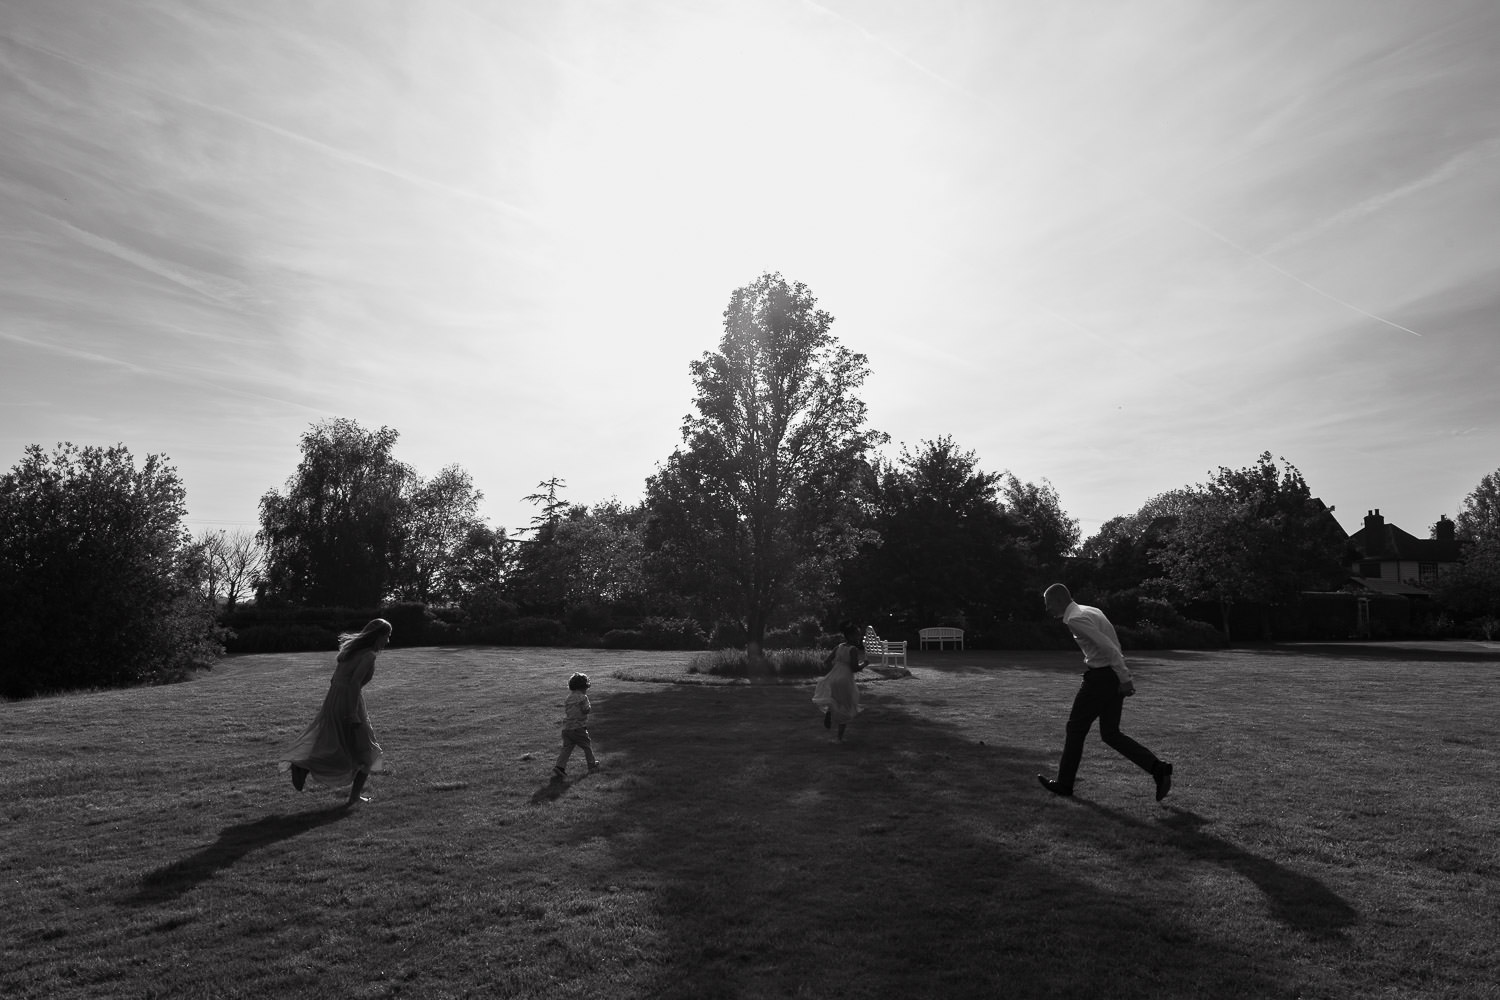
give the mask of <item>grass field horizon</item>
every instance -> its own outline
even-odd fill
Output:
[[[236,655],[189,683],[0,703],[4,837],[0,994],[9,997],[1078,997],[1491,998],[1500,974],[1500,813],[1494,790],[1500,645],[1288,646],[1132,655],[1140,693],[1127,702],[1123,729],[1177,765],[1171,797],[1156,804],[1150,778],[1090,736],[1074,800],[1047,796],[1033,775],[1054,770],[1081,661],[1076,653],[947,651],[913,654],[911,678],[862,680],[864,711],[835,745],[810,702],[812,683],[746,684],[687,672],[693,654],[477,647],[392,649],[382,654],[366,702],[393,772],[371,778],[374,802],[346,811],[343,788],[293,792],[277,754],[312,718],[332,669],[332,654]],[[588,671],[603,772],[586,776],[576,753],[565,785],[548,782],[568,674]]]

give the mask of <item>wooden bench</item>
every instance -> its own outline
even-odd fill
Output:
[[[877,657],[881,666],[906,666],[907,640],[893,641],[882,639],[868,626],[862,638],[867,660],[874,663]]]
[[[931,627],[919,629],[919,641],[921,649],[925,649],[932,643],[936,643],[940,650],[946,647],[946,643],[955,642],[960,650],[964,649],[963,641],[964,633],[962,629],[950,627]]]

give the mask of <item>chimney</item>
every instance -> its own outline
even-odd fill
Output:
[[[1434,527],[1434,537],[1438,542],[1452,543],[1455,538],[1455,523],[1444,515],[1440,516]]]
[[[1378,508],[1368,511],[1364,519],[1363,547],[1365,555],[1369,557],[1379,554],[1385,549],[1384,520]]]

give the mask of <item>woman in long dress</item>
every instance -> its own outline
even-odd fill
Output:
[[[363,790],[370,773],[381,768],[383,751],[375,738],[361,691],[372,678],[377,654],[388,644],[392,631],[391,623],[384,619],[374,619],[358,632],[339,635],[340,648],[328,692],[314,720],[288,749],[281,763],[281,771],[290,770],[293,786],[300,792],[308,776],[330,785],[351,784],[348,805],[370,800]]]
[[[837,740],[842,743],[847,725],[860,710],[858,689],[854,679],[854,672],[866,666],[863,647],[858,628],[847,621],[840,626],[844,639],[824,661],[830,668],[828,673],[818,682],[812,701],[824,711],[824,727],[829,728],[837,722]]]

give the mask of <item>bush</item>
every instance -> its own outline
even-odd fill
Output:
[[[669,650],[700,650],[705,648],[706,640],[697,622],[691,619],[673,619],[649,617],[642,621],[640,630],[647,639],[656,644],[649,648]]]
[[[638,629],[618,629],[607,631],[601,639],[605,649],[697,650],[705,648],[705,640],[701,630],[695,621],[688,619],[645,618]]]
[[[291,624],[287,625],[253,625],[233,632],[226,643],[228,651],[234,653],[276,653],[289,652],[336,651],[338,647],[337,635],[332,630],[316,626]]]
[[[614,629],[605,632],[601,638],[602,648],[614,650],[638,650],[650,648],[646,643],[645,635],[639,629]]]
[[[1185,620],[1179,625],[1169,628],[1159,626],[1149,621],[1143,621],[1134,626],[1122,626],[1117,629],[1123,650],[1181,649],[1224,649],[1228,644],[1222,632],[1205,623]]]
[[[1067,629],[1058,622],[1050,621],[1013,621],[997,622],[981,632],[968,632],[965,636],[965,647],[975,649],[1048,650],[1067,650],[1076,649],[1076,644]]]
[[[519,613],[517,605],[501,596],[500,591],[494,587],[481,587],[466,596],[461,604],[465,617],[465,625],[469,628],[484,628],[517,618]]]
[[[591,603],[586,602],[569,608],[564,617],[564,624],[568,633],[579,634],[598,634],[607,630],[612,622],[610,609]]]
[[[560,644],[564,635],[564,629],[562,623],[554,619],[535,617],[521,617],[495,625],[490,628],[495,637],[489,640],[499,645],[534,646],[555,646]]]
[[[790,629],[773,629],[766,632],[763,639],[763,650],[783,650],[799,648],[800,644],[798,634]]]
[[[774,651],[763,658],[761,667],[752,672],[747,654],[744,650],[722,649],[693,657],[688,671],[727,677],[755,677],[800,678],[821,677],[829,670],[824,661],[825,654],[813,650],[799,649]]]
[[[392,623],[392,646],[432,645],[445,640],[454,630],[433,611],[420,602],[399,602],[374,608],[327,607],[271,608],[258,605],[240,606],[224,615],[224,624],[241,634],[253,628],[311,629],[334,634],[360,631],[371,619],[384,618]],[[231,651],[251,651],[231,647]],[[296,635],[296,631],[288,631],[287,636]]]
[[[171,681],[211,664],[222,652],[222,632],[209,605],[197,593],[203,570],[202,550],[192,545],[184,528],[185,492],[176,471],[159,455],[148,455],[140,469],[124,446],[81,448],[68,443],[49,456],[36,444],[28,447],[21,463],[0,478],[0,632],[7,647],[0,661],[0,696],[20,697],[51,691]]]
[[[391,643],[398,646],[427,645],[442,630],[435,617],[422,602],[401,602],[381,607],[373,617],[384,618],[392,623]],[[368,617],[357,626],[361,628],[369,621]]]
[[[1434,617],[1421,620],[1413,623],[1412,632],[1420,637],[1439,639],[1451,639],[1457,634],[1457,628],[1455,622],[1446,614],[1441,613]]]
[[[323,607],[309,606],[288,609],[282,616],[284,621],[288,614],[291,622],[300,625],[314,625],[330,627],[343,632],[358,631],[373,618],[381,616],[373,609],[358,609],[343,607]]]
[[[742,624],[736,621],[722,620],[716,623],[707,641],[708,648],[717,649],[743,648],[748,641],[748,635]]]
[[[823,633],[822,625],[816,618],[804,617],[784,627],[766,631],[763,645],[765,649],[808,649],[816,647]]]

